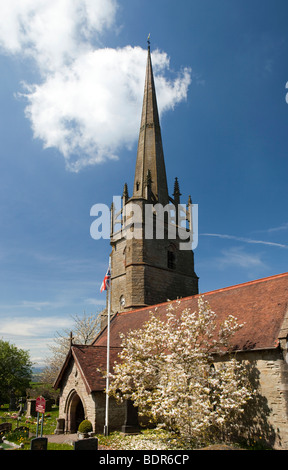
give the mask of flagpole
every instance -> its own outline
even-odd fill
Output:
[[[108,424],[109,402],[109,377],[110,369],[109,371],[110,365],[110,327],[111,305],[111,277],[110,277],[110,281],[108,289],[108,304],[107,325],[107,362],[106,383],[106,399],[105,416],[104,435],[108,437]],[[110,274],[111,276],[111,259],[109,256],[109,264]]]

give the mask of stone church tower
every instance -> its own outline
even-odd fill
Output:
[[[194,270],[194,256],[192,248],[181,250],[181,231],[176,214],[180,203],[180,192],[177,177],[175,181],[173,197],[169,197],[159,118],[150,52],[150,45],[148,41],[148,53],[142,113],[137,154],[133,194],[129,198],[127,184],[124,185],[121,208],[120,212],[112,203],[111,212],[111,310],[112,314],[126,310],[131,310],[179,298],[193,295],[198,293],[198,279]],[[176,209],[174,213],[174,231],[171,236],[172,220],[167,211],[163,210],[168,204]],[[187,225],[191,228],[192,213],[189,209],[192,205],[190,196],[186,213]],[[155,208],[160,208],[163,223],[161,227],[161,220]],[[156,232],[156,224],[160,220],[160,232]],[[184,228],[184,232],[189,229]]]

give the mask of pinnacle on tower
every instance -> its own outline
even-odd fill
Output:
[[[128,190],[128,186],[126,182],[124,185],[124,186],[122,198],[123,198],[123,204],[126,204],[129,198]]]
[[[173,195],[174,199],[174,203],[177,205],[178,204],[180,204],[180,197],[181,195],[179,185],[178,179],[176,176],[174,186],[174,191]]]

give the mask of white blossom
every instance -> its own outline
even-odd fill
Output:
[[[229,421],[240,415],[246,402],[253,396],[246,374],[245,366],[234,356],[227,358],[231,337],[244,325],[239,325],[236,318],[230,315],[220,325],[215,314],[201,295],[198,302],[198,312],[192,312],[188,309],[181,310],[181,301],[168,306],[165,319],[161,319],[158,312],[150,313],[150,319],[139,329],[122,336],[122,350],[119,356],[119,362],[115,364],[113,379],[110,392],[120,399],[130,398],[139,409],[139,414],[147,416],[153,421],[188,438],[199,439],[214,429],[223,429]]]

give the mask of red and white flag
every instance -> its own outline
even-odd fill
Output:
[[[110,287],[110,283],[111,275],[110,268],[108,268],[108,269],[105,276],[103,281],[101,285],[100,292],[102,292],[106,290]]]

